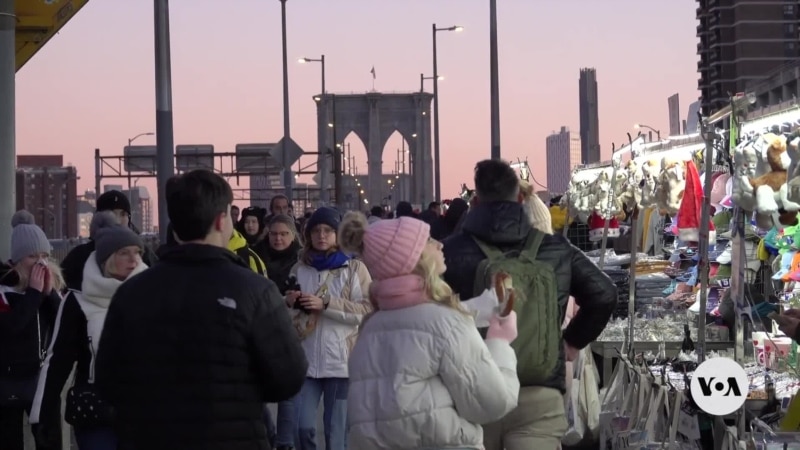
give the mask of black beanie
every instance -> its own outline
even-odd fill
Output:
[[[316,226],[322,224],[329,226],[335,230],[337,230],[341,221],[341,215],[338,210],[330,207],[320,207],[313,213],[306,223],[305,230],[306,237],[309,237],[312,229]]]
[[[98,197],[96,203],[96,212],[119,210],[125,211],[129,215],[131,215],[131,206],[129,200],[122,192],[115,190],[109,190]]]

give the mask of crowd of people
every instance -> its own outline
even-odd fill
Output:
[[[475,165],[475,194],[469,201],[459,198],[418,213],[408,202],[400,202],[391,214],[379,206],[366,214],[322,206],[297,218],[287,197],[272,197],[268,210],[257,206],[238,209],[227,181],[212,172],[195,171],[172,177],[165,191],[170,222],[167,241],[155,251],[146,248],[130,220],[130,205],[122,192],[108,191],[98,198],[89,242],[73,249],[59,265],[51,259],[51,244],[26,210],[14,214],[10,253],[0,274],[0,450],[22,450],[25,414],[29,419],[38,450],[61,449],[62,419],[72,426],[79,450],[238,449],[317,449],[317,417],[322,407],[324,444],[327,450],[418,449],[557,449],[567,428],[564,396],[568,380],[566,364],[601,333],[617,304],[616,288],[610,279],[562,236],[553,234],[548,209],[508,164],[500,160],[484,160]],[[562,331],[570,301],[578,311]],[[270,414],[267,403],[277,403],[277,418]],[[64,406],[61,392],[69,385]]]

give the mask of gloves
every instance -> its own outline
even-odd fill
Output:
[[[480,296],[461,302],[461,306],[471,313],[475,315],[476,328],[484,328],[489,326],[491,318],[496,312],[499,302],[496,292],[492,289],[486,289]]]
[[[491,317],[486,337],[488,339],[501,339],[506,341],[509,343],[513,342],[517,336],[517,317],[515,312],[511,311],[509,315],[505,317],[500,317],[496,314]]]

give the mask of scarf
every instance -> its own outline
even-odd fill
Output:
[[[377,309],[382,310],[392,310],[401,309],[429,302],[426,294],[424,291],[424,282],[422,278],[416,275],[405,275],[378,281],[373,281],[370,286],[370,297],[377,305]]]
[[[81,291],[86,300],[99,307],[108,309],[111,299],[119,286],[124,282],[115,278],[104,277],[102,274],[95,257],[95,252],[92,252],[84,267],[82,287]],[[131,273],[126,280],[138,274],[148,268],[142,261]]]
[[[342,252],[338,250],[329,254],[314,252],[311,255],[310,266],[319,271],[334,270],[342,267],[346,265],[351,258]]]

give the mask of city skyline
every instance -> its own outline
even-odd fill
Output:
[[[696,99],[695,2],[688,0],[662,5],[620,0],[602,5],[577,0],[569,5],[502,4],[498,9],[500,54],[500,98],[503,158],[536,160],[545,157],[544,138],[557,125],[578,123],[576,73],[580,67],[592,66],[601,74],[603,97],[610,100],[600,103],[600,142],[605,159],[613,141],[621,142],[634,123],[643,122],[667,130],[662,98],[678,91],[685,98]],[[319,93],[319,68],[294,64],[294,58],[327,56],[328,92],[369,91],[372,83],[371,67],[376,69],[375,89],[379,91],[419,90],[419,74],[431,75],[430,23],[465,26],[465,32],[439,38],[440,99],[443,197],[455,198],[462,182],[470,184],[473,164],[489,155],[488,6],[481,2],[443,1],[435,5],[415,0],[396,6],[354,0],[343,6],[323,2],[287,3],[292,136],[305,150],[316,151],[315,94]],[[153,64],[152,2],[91,2],[17,74],[17,154],[65,154],[65,163],[78,167],[80,191],[94,186],[93,148],[100,148],[103,155],[120,155],[127,139],[139,133],[155,131]],[[171,7],[175,144],[209,143],[219,152],[230,151],[240,142],[276,142],[282,135],[279,2],[240,1],[234,11],[218,10],[215,2],[198,0],[190,7],[174,1]],[[384,149],[383,172],[391,173],[400,141],[395,134]],[[351,136],[352,152],[361,173],[366,172],[365,147]],[[603,27],[602,40],[591,30],[621,14],[627,15],[628,27]],[[544,45],[566,20],[575,28],[556,45]],[[360,27],[340,27],[331,35],[328,24],[358,19]],[[663,29],[653,30],[646,19],[655,15],[665,22]],[[533,164],[533,175],[544,183],[545,165]],[[630,56],[648,52],[660,55],[643,63]],[[153,137],[142,137],[136,144],[153,144]],[[141,183],[154,190],[154,180],[143,179]]]

